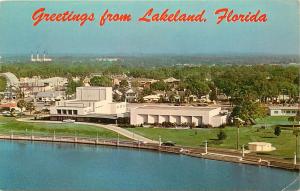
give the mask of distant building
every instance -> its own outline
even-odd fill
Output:
[[[263,142],[249,142],[248,145],[249,150],[253,152],[267,152],[272,151],[277,149],[274,146],[273,148],[271,143]]]
[[[96,58],[97,61],[102,62],[116,62],[120,60],[119,58],[110,58],[107,57],[103,58]]]
[[[223,115],[221,111],[221,107],[202,107],[180,106],[160,106],[155,105],[151,106],[143,106],[130,109],[130,122],[132,125],[149,124],[168,122],[179,124],[185,123],[190,124],[194,123],[197,126],[206,125],[210,125],[214,127],[222,126],[222,124],[226,124],[227,120],[227,115]]]
[[[125,96],[126,102],[137,102],[138,96],[138,92],[135,90],[131,88],[132,89],[130,89],[125,92]]]
[[[54,77],[50,78],[42,79],[38,76],[35,76],[31,78],[20,78],[20,82],[19,85],[21,92],[25,95],[23,96],[28,97],[34,95],[35,95],[40,92],[65,90],[64,89],[68,82],[67,78],[58,77]]]
[[[47,91],[43,92],[38,92],[36,96],[36,100],[42,102],[43,102],[60,101],[66,99],[66,95],[64,91]]]
[[[135,78],[131,80],[130,81],[131,84],[135,82],[140,86],[138,87],[149,88],[150,88],[150,85],[154,83],[158,82],[158,80],[145,78]]]
[[[181,81],[172,77],[171,77],[169,78],[168,78],[164,80],[162,80],[166,83],[178,83]]]
[[[0,110],[11,110],[12,109],[19,110],[21,109],[17,107],[17,103],[13,102],[9,102],[7,103],[3,103],[1,104],[0,102]]]
[[[270,116],[296,116],[298,111],[299,113],[300,111],[300,110],[299,106],[270,106],[269,108],[269,112]]]
[[[120,85],[120,83],[122,80],[126,80],[128,83],[128,79],[129,79],[126,74],[121,74],[123,75],[111,75],[110,77],[112,80],[113,85]]]
[[[40,57],[39,53],[37,53],[35,58],[33,54],[31,54],[31,62],[50,62],[53,60],[50,58],[46,57],[46,55],[44,52],[43,57]]]
[[[90,121],[102,119],[116,119],[120,117],[124,117],[126,110],[126,102],[112,102],[112,87],[77,87],[76,90],[76,100],[67,100],[56,102],[56,105],[50,108],[51,120],[60,120],[72,118],[78,121]]]
[[[143,98],[145,102],[158,102],[160,98],[160,96],[158,95],[146,95],[148,96],[144,96]]]

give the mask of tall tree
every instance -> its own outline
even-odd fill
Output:
[[[27,109],[30,113],[31,114],[33,110],[34,112],[35,108],[35,107],[33,103],[31,102],[27,102],[26,105],[26,111]]]
[[[19,100],[17,103],[17,108],[18,106],[21,110],[22,113],[24,111],[22,110],[26,107],[26,103],[27,104],[25,100]]]
[[[250,100],[244,99],[246,100],[242,100],[238,105],[235,105],[231,114],[232,117],[238,117],[245,121],[252,121],[258,118],[262,118],[266,116],[266,109],[258,102],[251,100]]]
[[[296,153],[296,157],[299,158],[298,154],[299,156],[298,145],[299,141],[300,129],[299,127],[295,127],[294,125],[295,123],[299,124],[300,120],[300,111],[299,113],[298,111],[296,116],[289,117],[288,120],[291,121],[292,121],[293,125],[293,134],[295,137],[295,141],[296,139],[295,144],[296,145],[295,148],[296,152],[294,153]]]
[[[103,76],[96,76],[90,79],[90,85],[93,86],[109,87],[112,87],[113,84],[111,79],[109,77]]]
[[[79,87],[83,86],[83,82],[81,80],[77,82],[73,81],[75,80],[70,79],[69,78],[68,83],[66,90],[66,95],[71,95],[75,93],[76,92],[76,88]]]

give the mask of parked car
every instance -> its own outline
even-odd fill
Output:
[[[165,146],[175,146],[175,143],[170,141],[166,141],[168,142],[163,142],[162,145]]]
[[[1,114],[1,115],[6,116],[11,116],[11,112],[9,111],[3,111]]]
[[[63,120],[63,122],[68,123],[74,123],[76,121],[71,119],[70,119],[67,119]]]

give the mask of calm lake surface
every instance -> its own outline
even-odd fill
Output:
[[[110,147],[67,144],[59,143],[49,143],[10,141],[0,141],[0,190],[232,190],[255,190],[272,191],[281,190],[290,184],[287,190],[295,190],[299,188],[299,177],[298,173],[283,170],[209,160],[201,159],[178,155],[169,154],[140,150]]]

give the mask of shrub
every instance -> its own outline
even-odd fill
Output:
[[[221,129],[217,135],[219,141],[220,140],[225,140],[227,137],[226,133],[222,130]]]
[[[154,125],[152,126],[159,127],[160,125],[160,124],[156,122],[152,124]]]
[[[125,128],[135,128],[136,126],[135,125],[127,124],[118,124],[118,127]]]
[[[170,128],[171,127],[175,127],[175,124],[170,122],[165,122],[167,121],[163,122],[162,121],[162,125],[161,123],[162,127]]]
[[[208,124],[202,124],[198,125],[198,128],[212,128],[212,125]]]
[[[192,129],[196,127],[196,125],[193,121],[190,125],[190,129]]]
[[[281,132],[281,127],[280,126],[276,126],[274,130],[274,135],[279,136],[280,136]]]
[[[184,122],[179,125],[182,127],[188,127],[190,125],[186,122]]]

